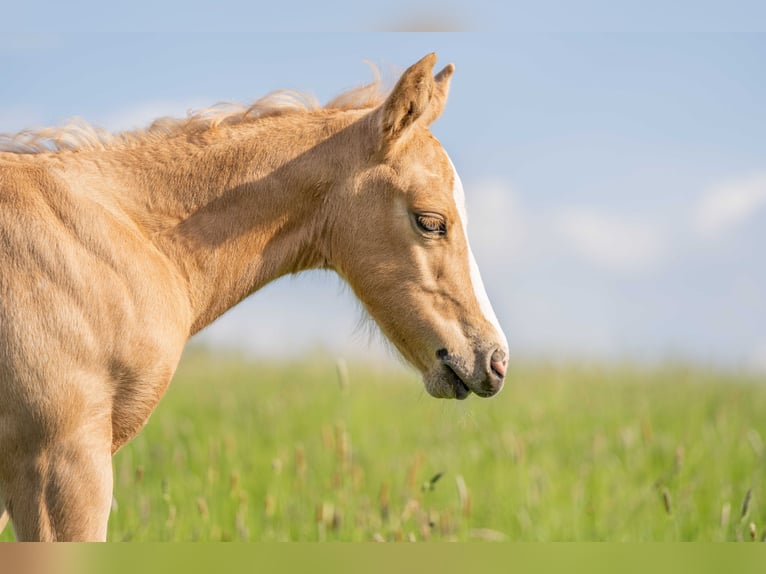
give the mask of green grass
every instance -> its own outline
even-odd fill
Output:
[[[492,400],[442,401],[427,397],[415,373],[350,366],[344,389],[335,364],[324,358],[296,364],[254,363],[197,352],[186,355],[170,389],[142,433],[115,457],[115,505],[110,519],[109,538],[114,541],[229,540],[415,540],[636,541],[739,540],[762,539],[766,530],[766,384],[752,375],[711,371],[682,366],[649,367],[535,363],[512,367],[505,390]]]

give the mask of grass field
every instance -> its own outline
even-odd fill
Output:
[[[233,540],[389,540],[660,541],[697,540],[762,540],[766,532],[766,384],[752,375],[709,371],[681,366],[645,367],[530,363],[512,367],[505,390],[492,400],[442,401],[427,397],[415,373],[350,366],[343,370],[325,357],[296,364],[253,363],[198,351],[187,354],[170,389],[143,432],[115,457],[115,499],[108,536],[112,541]]]

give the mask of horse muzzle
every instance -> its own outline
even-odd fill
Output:
[[[436,354],[437,364],[424,378],[426,390],[433,396],[439,398],[455,398],[459,400],[465,399],[472,393],[484,398],[492,397],[502,389],[507,369],[508,359],[508,353],[503,349],[497,347],[488,352],[477,353],[472,362],[473,366],[456,354],[451,353],[445,348],[439,349]]]

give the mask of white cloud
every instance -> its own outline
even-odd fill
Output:
[[[653,268],[668,255],[666,235],[657,222],[586,207],[571,207],[553,214],[536,209],[523,208],[518,195],[508,183],[498,180],[473,183],[467,187],[468,218],[469,222],[468,231],[472,246],[479,260],[502,262],[501,267],[554,257],[562,253],[575,256],[591,264],[614,272],[629,273],[642,272]]]
[[[22,130],[37,128],[41,127],[43,114],[30,108],[18,107],[0,111],[0,133],[14,134]]]
[[[717,237],[729,230],[743,223],[750,218],[760,209],[766,207],[766,174],[758,174],[747,178],[731,181],[714,187],[703,196],[693,212],[693,221],[696,231],[700,234],[707,237]]]
[[[562,248],[573,252],[578,256],[590,263],[612,271],[623,272],[636,272],[645,271],[656,265],[665,255],[666,251],[662,234],[655,226],[638,220],[611,213],[599,212],[583,208],[571,208],[559,213],[553,220],[553,229],[566,243]]]
[[[479,259],[489,259],[508,262],[519,257],[522,253],[528,234],[527,216],[521,208],[518,198],[509,185],[499,180],[492,180],[471,184],[466,188],[468,217],[468,233],[471,244]]]
[[[160,101],[146,102],[120,110],[108,113],[103,118],[85,118],[100,127],[111,131],[132,130],[148,127],[155,119],[163,117],[174,117],[181,118],[186,116],[190,110],[195,110],[209,106],[213,102],[202,103],[191,100],[186,102],[172,101]]]
[[[175,101],[163,101],[145,102],[120,110],[115,110],[99,115],[85,117],[84,119],[94,125],[113,132],[143,128],[148,127],[155,119],[163,117],[185,117],[190,111],[207,107],[214,103],[190,100],[185,102]],[[44,114],[40,111],[24,107],[0,110],[0,133],[7,133],[12,134],[24,129],[36,129],[47,125]],[[64,125],[66,118],[60,118],[56,123]]]

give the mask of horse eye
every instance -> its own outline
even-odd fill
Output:
[[[417,224],[420,230],[430,235],[444,235],[446,232],[446,222],[442,217],[432,214],[419,214],[415,216]]]

